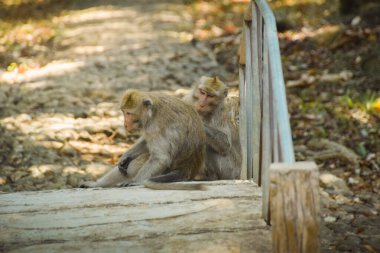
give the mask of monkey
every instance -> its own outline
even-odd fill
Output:
[[[239,179],[241,168],[241,150],[238,127],[233,121],[226,105],[226,98],[228,94],[228,87],[217,77],[209,77],[203,76],[193,87],[191,92],[182,99],[193,105],[201,116],[204,123],[206,135],[206,156],[205,165],[206,163],[205,175],[208,180]]]
[[[129,132],[141,131],[141,137],[121,158],[118,164],[96,182],[83,182],[80,187],[109,187],[119,183],[123,186],[131,184],[142,184],[146,187],[154,189],[195,190],[204,190],[205,186],[201,184],[169,184],[173,182],[186,181],[192,180],[203,173],[206,150],[206,136],[201,117],[192,106],[177,98],[157,92],[147,92],[131,89],[126,91],[121,100],[120,108],[124,117],[124,127]]]

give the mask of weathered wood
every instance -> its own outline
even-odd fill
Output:
[[[269,214],[269,205],[266,203],[269,203],[269,166],[271,162],[271,145],[270,134],[271,130],[270,123],[270,92],[269,81],[268,58],[268,54],[267,39],[265,35],[265,27],[264,25],[263,48],[263,67],[262,74],[263,80],[262,90],[263,94],[262,96],[263,100],[262,111],[262,139],[261,148],[262,152],[261,159],[261,183],[262,189],[263,203],[262,216],[267,222],[270,219]]]
[[[279,45],[275,17],[268,4],[265,0],[255,0],[255,1],[263,16],[265,24],[267,27],[268,44],[269,60],[274,95],[274,99],[277,121],[282,125],[278,129],[280,145],[280,161],[288,163],[292,163],[295,161],[294,156],[294,152],[292,139],[289,119],[287,106],[285,86],[283,75]]]
[[[240,94],[239,121],[239,134],[241,147],[242,157],[242,161],[240,179],[244,179],[243,180],[247,179],[247,134],[246,113],[247,113],[246,106],[246,83],[244,69],[240,64],[239,69],[239,90]]]
[[[173,252],[271,252],[270,230],[261,217],[261,190],[251,181],[219,181],[209,183],[208,191],[156,191],[140,187],[104,189],[77,189],[53,191],[27,192],[0,194],[0,251],[13,252]]]
[[[242,109],[242,117],[246,116],[246,120],[239,123],[246,124],[240,128],[246,130],[247,146],[242,145],[247,151],[247,159],[243,161],[243,167],[247,167],[247,178],[253,178],[255,182],[261,185],[262,181],[264,152],[261,147],[266,140],[261,139],[269,134],[264,131],[270,131],[270,140],[271,162],[285,162],[290,163],[294,162],[294,155],[291,131],[287,107],[286,97],[278,39],[275,18],[268,4],[265,0],[252,0],[244,15],[244,23],[242,40],[245,42],[240,45],[240,55],[239,59],[240,67],[245,71],[239,71],[240,75],[244,74],[244,87],[240,87],[241,96],[245,100],[241,103]],[[269,127],[264,125],[263,112],[264,114],[264,106],[262,97],[264,88],[263,85],[269,86],[269,96],[270,100],[269,109],[270,114]],[[264,42],[265,41],[267,53],[263,54]],[[267,76],[264,78],[264,60]],[[241,55],[245,53],[245,58]]]
[[[269,95],[271,103],[270,104],[270,126],[271,146],[272,162],[276,163],[279,162],[279,156],[278,137],[278,132],[277,127],[278,129],[278,124],[276,114],[275,106],[273,102],[274,100],[274,95],[272,81],[271,67],[268,65],[269,77],[269,84],[270,82],[269,89],[270,93]]]
[[[245,77],[245,104],[244,104],[246,112],[245,114],[246,118],[247,138],[247,176],[250,180],[253,176],[253,160],[252,145],[253,135],[252,131],[253,121],[253,106],[254,106],[252,97],[253,93],[253,82],[252,63],[252,59],[251,36],[251,27],[250,29],[251,24],[250,22],[246,22],[243,29],[245,33],[246,53]]]
[[[261,21],[259,21],[261,16],[259,15],[258,10],[254,2],[251,6],[253,19],[251,25],[251,44],[250,46],[252,55],[251,59],[252,65],[252,93],[248,94],[253,102],[253,109],[252,113],[253,117],[252,126],[252,137],[249,141],[252,148],[252,164],[253,170],[252,177],[255,182],[260,185],[260,157],[261,135],[261,109],[262,105],[261,96],[261,77],[259,68],[259,64],[262,60],[260,58],[261,54],[259,53],[260,43],[259,39],[261,32]]]
[[[246,63],[246,51],[245,38],[245,34],[244,31],[241,35],[241,37],[239,49],[238,54],[239,60],[239,64],[241,65],[245,65]]]
[[[270,206],[272,229],[273,252],[278,253],[312,253],[319,252],[320,248],[320,213],[318,168],[314,162],[300,162],[287,164],[281,163],[271,164],[270,169]]]

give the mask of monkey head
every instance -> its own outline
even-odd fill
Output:
[[[145,93],[141,91],[130,89],[132,90],[127,90],[123,96],[120,104],[120,108],[123,113],[124,119],[124,126],[127,131],[131,133],[137,131],[141,130],[142,127],[147,120],[152,117],[153,111],[152,112],[153,103],[152,99]]]
[[[194,97],[195,99],[194,104],[198,113],[204,116],[212,113],[217,106],[222,103],[222,102],[228,93],[228,89],[226,85],[216,77],[208,77],[202,76],[199,83],[194,91]]]

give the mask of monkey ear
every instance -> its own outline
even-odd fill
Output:
[[[149,98],[144,98],[143,101],[143,105],[148,108],[152,107],[153,103],[153,101]]]
[[[143,105],[148,115],[148,117],[152,118],[151,117],[153,116],[153,112],[152,108],[153,106],[153,102],[151,98],[144,98],[142,104],[143,102]]]

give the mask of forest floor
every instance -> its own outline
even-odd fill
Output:
[[[93,180],[117,162],[120,155],[133,143],[137,136],[126,135],[118,107],[119,96],[127,88],[164,91],[170,94],[183,94],[201,75],[217,75],[233,87],[237,82],[237,49],[239,44],[243,10],[247,7],[245,1],[224,1],[220,3],[196,1],[158,1],[86,0],[82,1],[24,0],[11,5],[12,1],[2,1],[0,12],[3,18],[0,27],[0,191],[9,192],[68,188],[77,187],[81,180]],[[288,102],[297,160],[315,159],[320,169],[320,179],[322,202],[322,252],[380,252],[380,72],[380,25],[365,25],[363,20],[353,16],[349,21],[338,19],[336,1],[305,1],[300,4],[283,4],[290,1],[273,1],[272,6],[279,21],[278,25],[284,72],[287,86]]]

